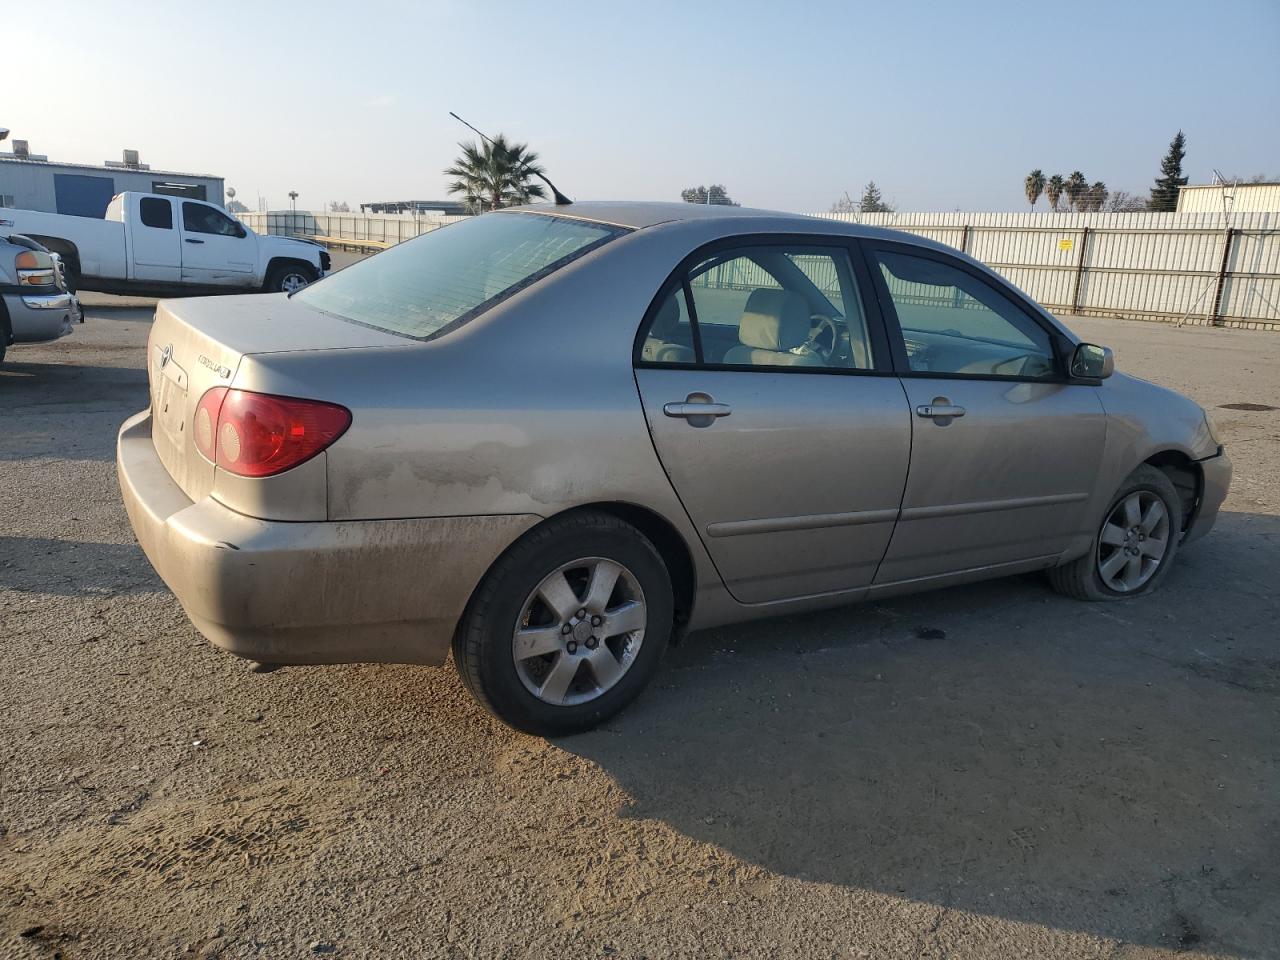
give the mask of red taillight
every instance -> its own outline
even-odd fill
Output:
[[[228,472],[247,477],[265,477],[283,472],[311,458],[338,439],[351,423],[351,414],[346,408],[325,402],[261,394],[215,386],[206,392],[197,406],[194,425],[194,441],[200,453]]]
[[[193,438],[198,451],[208,460],[215,461],[215,439],[219,415],[223,400],[229,388],[225,387],[216,387],[207,391],[198,402],[193,425]]]

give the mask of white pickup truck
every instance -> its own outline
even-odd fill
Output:
[[[316,243],[283,237],[257,235],[216,205],[186,198],[126,191],[114,197],[102,219],[6,208],[0,208],[0,227],[30,237],[61,256],[68,288],[148,296],[173,296],[246,291],[292,292],[323,276],[330,269],[329,253]]]

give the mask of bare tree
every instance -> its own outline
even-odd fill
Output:
[[[840,214],[853,213],[858,211],[858,206],[846,190],[840,199],[833,203],[830,208],[829,212]]]
[[[1110,194],[1105,207],[1109,212],[1141,212],[1148,210],[1148,204],[1146,198],[1137,196],[1127,191],[1117,190]]]

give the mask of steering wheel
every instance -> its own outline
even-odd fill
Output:
[[[839,329],[835,320],[828,316],[818,313],[810,314],[811,329],[809,337],[802,348],[821,358],[825,362],[830,361],[840,341]]]

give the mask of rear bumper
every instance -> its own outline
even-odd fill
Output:
[[[528,515],[329,522],[268,522],[238,514],[212,499],[192,502],[170,478],[151,444],[151,416],[147,410],[125,421],[118,438],[117,467],[124,504],[145,555],[181,603],[194,625],[214,644],[238,656],[274,663],[392,662],[438,664],[447,658],[455,627],[477,583],[497,556],[540,518]]]
[[[69,293],[44,294],[22,293],[5,293],[3,296],[9,319],[14,342],[41,342],[57,339],[72,333],[72,324],[81,317],[78,301]]]
[[[1233,470],[1231,461],[1223,449],[1218,454],[1198,462],[1202,470],[1203,486],[1199,505],[1182,542],[1187,543],[1202,537],[1212,529],[1222,504],[1226,498],[1232,477]]]

